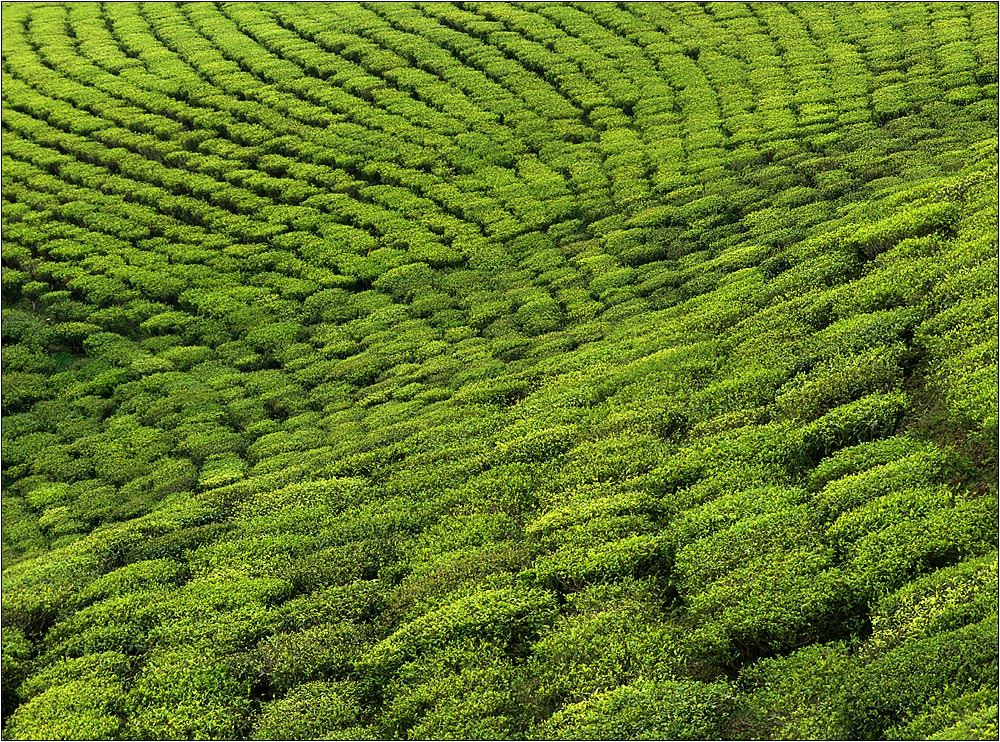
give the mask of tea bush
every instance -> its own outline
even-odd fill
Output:
[[[326,736],[335,736],[342,739],[365,739],[369,733],[358,721],[362,713],[357,697],[357,691],[351,681],[329,682],[317,681],[298,685],[281,699],[270,701],[262,705],[260,716],[251,734],[250,739],[275,739],[318,738]]]
[[[596,693],[585,701],[569,705],[555,714],[535,731],[542,737],[552,739],[596,739],[619,738],[652,739],[693,739],[725,736],[730,729],[730,719],[734,712],[734,695],[725,682],[705,683],[690,680],[654,682],[641,680],[604,693]]]
[[[775,658],[767,658],[744,669],[738,679],[738,686],[747,697],[748,713],[754,724],[773,729],[773,739],[806,738],[812,739],[845,737],[848,733],[847,722],[850,714],[845,686],[854,669],[854,662],[843,642],[813,644]]]
[[[996,738],[997,6],[986,3],[808,4],[171,4],[9,3],[2,8],[3,568],[3,738]]]

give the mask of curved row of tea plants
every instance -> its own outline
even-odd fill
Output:
[[[631,4],[11,3],[3,7],[3,734],[5,738],[995,738],[997,733],[997,6],[988,3]]]

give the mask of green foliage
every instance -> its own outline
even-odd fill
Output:
[[[17,689],[28,676],[32,668],[32,645],[22,630],[12,627],[6,627],[2,635],[2,696],[4,707],[8,710],[17,704]]]
[[[931,203],[924,205],[914,205],[909,210],[861,229],[846,240],[845,245],[857,251],[866,259],[870,259],[885,251],[905,238],[922,237],[932,233],[950,229],[957,219],[958,213],[956,207],[950,203]],[[879,103],[876,99],[875,104],[876,113],[879,113]],[[888,88],[880,93],[884,96],[893,88]]]
[[[851,730],[853,735],[879,737],[893,727],[903,726],[923,708],[943,705],[979,688],[996,686],[998,643],[996,633],[996,613],[990,617],[962,628],[918,638],[886,653],[866,660],[848,687],[848,704],[852,711]]]
[[[831,739],[847,737],[851,710],[847,703],[846,690],[854,664],[844,643],[810,645],[779,658],[762,660],[746,668],[739,676],[739,686],[746,695],[753,724],[760,729],[769,729],[774,739]]]
[[[816,366],[807,374],[800,375],[796,380],[805,377],[798,385],[778,395],[775,400],[776,407],[786,416],[804,420],[815,419],[834,407],[854,401],[869,393],[892,390],[899,386],[903,378],[903,371],[900,361],[906,350],[901,346],[883,347],[855,356],[832,358]]]
[[[594,585],[568,596],[566,614],[533,647],[529,670],[536,701],[543,710],[554,710],[566,704],[583,701],[596,692],[611,690],[640,676],[671,677],[678,671],[683,650],[680,626],[669,626],[649,632],[648,626],[659,614],[657,603],[662,598],[655,580],[623,578],[617,582]]]
[[[835,480],[902,459],[928,449],[933,453],[933,447],[907,436],[899,436],[865,443],[843,449],[824,459],[810,472],[809,481],[811,488],[818,489]]]
[[[509,462],[527,462],[548,460],[567,450],[571,445],[575,437],[576,431],[572,425],[559,425],[551,427],[534,430],[522,436],[499,443],[497,449],[502,461]]]
[[[559,739],[702,739],[724,737],[728,731],[735,704],[734,694],[725,682],[703,683],[679,680],[655,682],[641,680],[605,693],[597,693],[584,701],[566,706],[537,728],[537,732],[542,738]]]
[[[480,590],[426,614],[407,624],[376,645],[361,659],[360,664],[374,680],[383,681],[403,662],[419,656],[424,652],[468,638],[502,641],[510,645],[529,642],[551,621],[555,606],[554,596],[550,592],[534,589],[501,588],[490,590]]]
[[[953,563],[965,557],[982,553],[995,543],[994,525],[997,515],[996,503],[981,499],[958,502],[952,508],[938,507],[927,516],[893,522],[892,516],[882,516],[889,525],[881,530],[874,529],[852,546],[849,553],[850,564],[854,577],[867,593],[876,596],[886,589],[901,586],[907,578]]]
[[[282,698],[264,703],[250,739],[316,739],[330,737],[341,739],[365,739],[368,735],[358,722],[362,714],[356,685],[349,681],[331,682],[316,681],[299,685]]]
[[[919,737],[932,740],[957,739],[987,739],[996,734],[998,716],[995,690],[988,688],[977,691],[971,691],[961,696],[944,701],[923,712],[903,726],[890,728],[886,735],[886,739],[905,739]]]
[[[118,681],[96,678],[84,680],[73,680],[50,688],[20,706],[9,721],[6,734],[15,739],[107,739],[121,736],[121,719],[116,713],[121,701],[122,687]]]
[[[255,651],[263,675],[271,691],[277,695],[283,695],[302,683],[345,674],[351,669],[353,662],[358,656],[366,638],[357,628],[346,622],[337,625],[328,624],[312,627],[293,633],[272,635],[261,641]]]
[[[397,675],[384,689],[390,699],[380,725],[380,736],[399,738],[471,739],[489,737],[525,727],[526,710],[520,697],[522,680],[517,668],[501,646],[467,639],[402,666]]]
[[[835,408],[802,429],[803,444],[807,455],[816,460],[844,447],[889,436],[894,433],[907,407],[906,394],[899,392],[872,394]]]
[[[501,4],[8,3],[3,10],[3,738],[996,738],[997,298],[997,6],[988,4]]]
[[[226,663],[206,652],[206,648],[191,647],[152,654],[124,702],[129,712],[129,734],[145,738],[163,736],[210,739],[236,737],[242,731],[243,717],[249,712],[249,700],[243,683]]]

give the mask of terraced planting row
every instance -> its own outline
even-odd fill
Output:
[[[996,738],[997,730],[997,5],[985,3],[456,3],[11,3],[3,6],[3,738],[12,739]]]

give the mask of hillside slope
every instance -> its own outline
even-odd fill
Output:
[[[997,4],[524,4],[16,3],[3,5],[3,738],[553,738],[997,738],[997,340]]]

